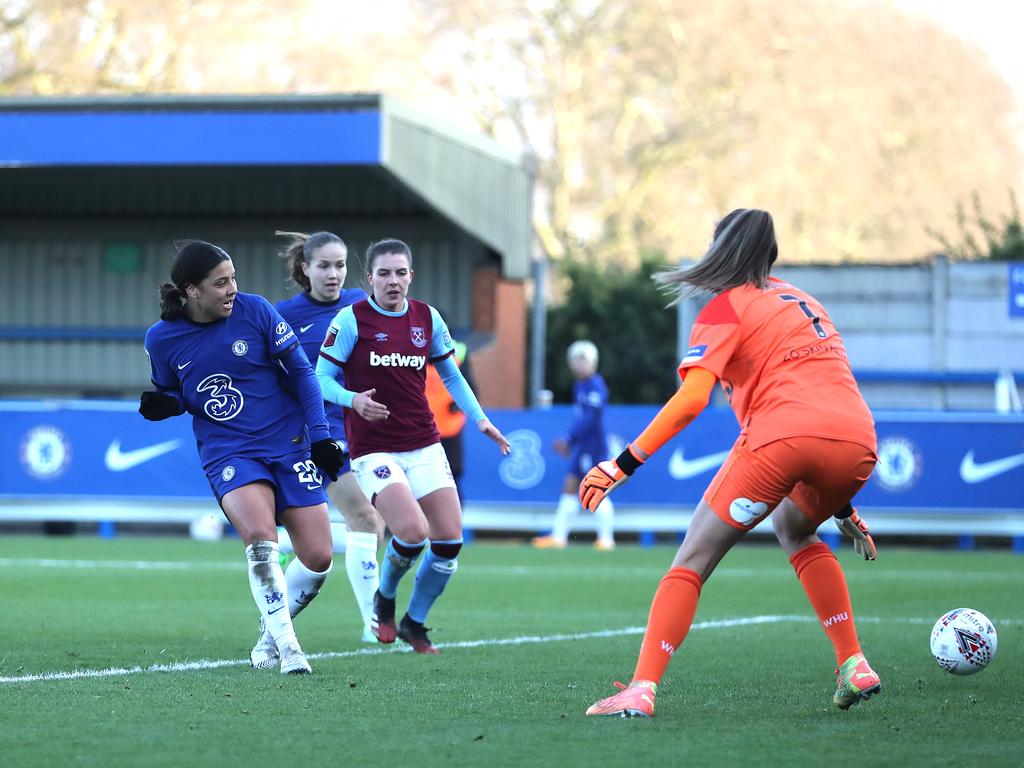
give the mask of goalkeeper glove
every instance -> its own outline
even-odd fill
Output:
[[[336,481],[344,460],[344,456],[341,447],[332,439],[326,438],[312,443],[310,447],[312,462],[333,481]]]
[[[851,505],[847,504],[845,508],[834,516],[836,525],[842,533],[852,539],[855,552],[869,562],[877,559],[877,549],[866,523]]]
[[[156,391],[146,391],[141,394],[139,412],[146,420],[157,421],[179,415],[183,412],[179,401],[171,395]]]
[[[635,456],[628,445],[615,460],[601,462],[591,469],[582,480],[579,491],[579,497],[583,506],[591,512],[595,511],[606,496],[615,488],[624,483],[643,462]]]

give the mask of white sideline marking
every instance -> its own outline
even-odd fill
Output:
[[[129,667],[114,667],[98,670],[77,670],[29,675],[0,677],[0,684],[111,677],[150,672],[172,672],[206,670],[234,666],[249,666],[249,659],[223,659]],[[451,649],[533,644],[602,638],[641,634],[645,631],[645,627],[637,626],[614,630],[603,630],[585,633],[559,634],[542,636],[532,635],[509,638],[487,639],[435,644],[438,649]],[[794,622],[814,621],[810,616],[773,616],[769,615],[693,623],[692,630],[741,626],[789,621]],[[389,648],[366,648],[353,651],[315,653],[306,655],[310,659],[328,659],[410,652],[411,648],[397,645]]]
[[[235,571],[244,567],[241,555],[238,561],[201,561],[101,560],[29,558],[0,558],[0,568],[12,567],[97,570],[184,571],[196,570]],[[667,563],[663,566],[604,566],[599,568],[584,566],[512,566],[481,564],[465,566],[475,574],[483,576],[597,576],[612,576],[661,577],[669,568]],[[1011,572],[908,570],[881,569],[873,564],[858,564],[846,567],[847,578],[891,578],[938,580],[1024,580],[1024,570]],[[715,570],[715,577],[763,578],[770,576],[792,578],[792,569],[773,564],[763,569],[720,567]]]
[[[222,659],[136,666],[128,668],[114,667],[97,670],[77,670],[29,675],[0,677],[0,685],[22,683],[114,677],[134,674],[196,671],[236,666],[249,666],[248,659]],[[509,638],[485,639],[436,644],[438,649],[455,649],[536,644],[594,639],[643,634],[645,627],[636,626],[619,629],[567,634],[531,635]],[[691,631],[763,624],[792,623],[814,623],[815,617],[800,615],[763,615],[759,616],[697,622],[692,625]],[[365,648],[352,651],[314,653],[308,655],[309,660],[330,659],[412,652],[410,648],[396,645],[388,648]],[[903,623],[931,625],[935,619],[903,618],[857,617],[857,621],[863,623]],[[996,623],[1000,625],[1024,625],[1024,619],[1004,619]]]
[[[226,562],[210,561],[200,562],[133,560],[98,560],[64,559],[6,558],[0,558],[0,568],[9,567],[26,567],[63,569],[110,570],[143,570],[166,571],[209,570],[237,570],[243,567],[241,558],[236,562]]]

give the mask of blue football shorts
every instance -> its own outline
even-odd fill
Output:
[[[274,458],[235,457],[223,460],[207,470],[207,478],[218,502],[230,491],[251,483],[261,481],[268,482],[274,489],[276,515],[291,507],[315,506],[327,501],[321,474],[306,450]]]

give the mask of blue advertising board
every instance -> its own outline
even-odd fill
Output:
[[[152,423],[139,417],[135,403],[75,401],[59,402],[0,402],[0,501],[40,499],[94,499],[211,500],[211,493],[199,463],[188,416]],[[880,461],[871,479],[855,500],[859,507],[909,512],[1004,513],[1024,518],[1024,414],[906,413],[876,413]],[[467,468],[461,486],[468,502],[514,506],[552,504],[559,495],[567,464],[551,446],[572,419],[568,405],[546,410],[494,410],[489,415],[512,441],[513,454],[503,458],[494,444],[471,428],[466,431]],[[618,504],[648,507],[691,507],[697,503],[739,432],[731,410],[709,409],[642,467],[635,479],[615,492]],[[636,435],[656,412],[654,406],[612,406],[605,415],[615,451]]]
[[[1011,263],[1009,267],[1009,313],[1010,317],[1024,317],[1024,263]]]
[[[1024,415],[917,412],[876,413],[879,462],[870,480],[855,499],[859,507],[912,511],[1009,512],[1024,515]],[[572,421],[568,406],[544,411],[500,411],[488,414],[513,443],[513,455],[502,458],[485,437],[467,430],[467,455],[472,457],[462,486],[467,498],[494,500],[509,504],[551,502],[558,498],[567,463],[554,452],[550,444]],[[637,471],[636,479],[616,491],[616,503],[646,506],[695,506],[740,432],[730,409],[708,409]],[[605,412],[614,452],[639,433],[658,410],[650,406],[613,406]]]

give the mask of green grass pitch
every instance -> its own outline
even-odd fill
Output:
[[[865,563],[846,550],[841,554],[865,651],[882,678],[883,694],[844,713],[831,705],[834,665],[830,647],[780,549],[752,542],[731,552],[704,590],[694,629],[677,654],[659,692],[656,717],[650,720],[586,719],[584,709],[631,674],[652,593],[674,550],[628,546],[603,554],[582,545],[558,552],[533,550],[522,544],[476,543],[463,550],[459,572],[429,619],[442,655],[430,658],[360,643],[357,613],[340,558],[320,598],[295,623],[314,670],[312,677],[284,678],[275,671],[254,672],[246,663],[256,632],[256,610],[248,590],[239,540],[206,544],[170,538],[64,539],[0,536],[0,766],[153,766],[354,765],[805,765],[1018,766],[1024,761],[1024,558],[1010,553],[881,549],[879,562]],[[983,611],[996,623],[1000,648],[990,668],[973,677],[954,678],[932,662],[927,643],[932,624],[945,610],[967,606]],[[400,612],[412,583],[408,578],[399,594]],[[84,676],[113,667],[134,671]]]

